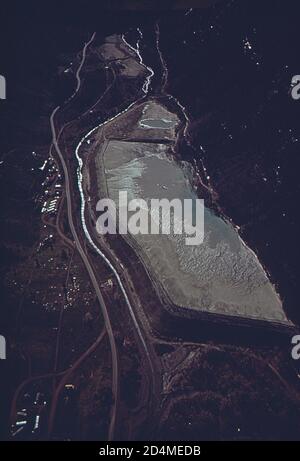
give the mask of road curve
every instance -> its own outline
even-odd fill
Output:
[[[116,416],[116,409],[118,398],[118,360],[117,349],[112,327],[105,302],[99,287],[94,271],[88,258],[82,246],[75,227],[72,212],[72,203],[70,181],[68,169],[62,153],[59,146],[55,126],[55,116],[61,107],[57,106],[53,111],[50,117],[50,121],[52,136],[52,142],[59,157],[64,172],[65,180],[65,187],[66,195],[68,220],[71,232],[77,249],[87,270],[89,275],[103,313],[104,320],[110,343],[112,358],[112,390],[114,398],[114,402],[111,415],[111,419],[109,429],[108,439],[112,441],[114,433]],[[79,68],[76,75],[77,81],[77,86],[75,92],[70,99],[79,91],[81,83],[80,72],[85,60],[87,48],[96,35],[94,33],[92,37],[84,46],[82,58]]]

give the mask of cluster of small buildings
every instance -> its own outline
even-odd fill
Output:
[[[27,402],[26,406],[17,412],[16,422],[12,425],[11,432],[12,437],[22,437],[22,432],[26,433],[26,438],[28,438],[28,435],[31,431],[31,435],[38,434],[40,430],[41,417],[46,407],[47,403],[44,397],[44,394],[40,392],[37,392],[33,402],[30,394],[26,393],[24,396],[24,402]]]
[[[41,212],[43,213],[47,212],[48,213],[54,213],[57,211],[58,207],[59,197],[56,197],[54,198],[44,202]]]
[[[42,172],[48,164],[47,174],[46,178],[42,184],[42,186],[46,187],[45,194],[47,198],[44,202],[41,212],[44,213],[48,213],[53,214],[57,212],[59,202],[62,192],[62,185],[57,181],[62,178],[59,173],[56,165],[52,158],[48,158],[44,163],[41,168]]]

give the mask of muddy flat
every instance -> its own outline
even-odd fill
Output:
[[[209,209],[205,207],[204,234],[204,241],[201,245],[187,246],[184,235],[133,235],[136,250],[161,289],[165,292],[171,301],[178,306],[207,312],[282,322],[288,322],[282,307],[282,303],[262,266],[253,251],[246,246],[233,226],[216,215]],[[169,145],[162,142],[135,142],[131,137],[131,141],[110,139],[104,152],[99,153],[98,161],[102,163],[102,169],[105,173],[108,196],[118,202],[119,191],[127,191],[129,199],[141,198],[149,202],[151,198],[166,199],[171,200],[175,198],[196,200],[197,196],[193,190],[188,176],[182,167],[170,156]],[[159,131],[166,131],[166,139],[175,138],[175,128],[178,122],[176,116],[160,105],[153,102],[145,105],[138,122],[132,128],[132,134],[147,130],[147,139],[156,137]],[[111,134],[114,130],[114,122],[120,135],[117,119],[108,127]]]

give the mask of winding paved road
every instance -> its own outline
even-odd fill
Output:
[[[70,180],[68,169],[65,160],[58,143],[55,124],[55,117],[61,107],[57,106],[53,111],[50,117],[50,121],[52,136],[52,141],[61,163],[64,172],[65,182],[65,189],[66,195],[68,220],[71,232],[77,249],[87,270],[94,289],[103,313],[104,320],[110,343],[112,356],[112,391],[114,398],[114,402],[111,415],[111,419],[109,429],[109,440],[113,440],[116,416],[116,410],[118,398],[118,357],[116,344],[111,323],[105,302],[98,284],[93,268],[82,246],[77,232],[74,223],[72,211],[72,202]],[[86,51],[89,45],[94,40],[95,34],[93,34],[92,38],[85,44],[80,65],[76,74],[77,82],[77,86],[75,92],[70,99],[72,99],[79,90],[81,85],[80,71],[84,63],[86,56]]]

